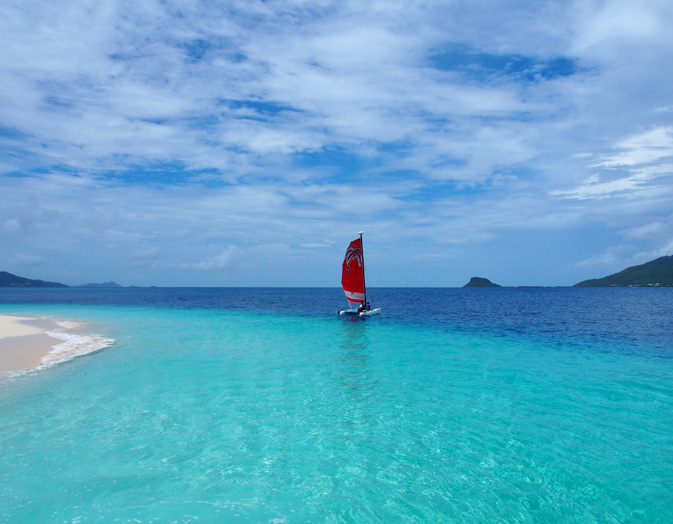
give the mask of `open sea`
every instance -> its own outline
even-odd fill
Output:
[[[673,523],[673,289],[512,288],[370,289],[367,298],[384,313],[360,320],[335,314],[346,303],[341,289],[226,288],[4,289],[0,289],[0,313],[43,316],[82,323],[76,333],[115,340],[110,346],[33,371],[0,380],[0,523],[465,523],[662,523]]]

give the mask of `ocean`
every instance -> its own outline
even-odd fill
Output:
[[[362,319],[336,316],[346,301],[340,288],[201,288],[45,289],[0,289],[0,313],[43,316],[86,323],[80,331],[115,341],[111,346],[32,372],[0,380],[0,523],[84,523],[88,522],[201,523],[663,523],[673,523],[673,289],[509,288],[370,289],[367,296],[383,315]]]

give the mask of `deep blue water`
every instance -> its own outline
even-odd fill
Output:
[[[217,288],[0,289],[0,312],[87,321],[89,331],[117,340],[110,348],[43,370],[0,381],[0,522],[407,522],[506,523],[609,522],[673,523],[673,289],[500,288],[496,289],[370,289],[368,297],[384,314],[364,319],[340,318],[335,312],[346,304],[341,289]]]
[[[565,343],[618,345],[626,350],[639,348],[650,350],[670,358],[673,347],[673,288],[375,288],[368,291],[375,306],[383,308],[385,315],[369,320],[378,324],[414,326],[486,333],[543,337]],[[308,318],[330,318],[346,303],[340,288],[113,288],[107,289],[69,288],[0,289],[0,304],[74,304],[100,306],[107,305],[166,308],[227,310],[297,316]]]

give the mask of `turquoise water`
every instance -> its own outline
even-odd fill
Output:
[[[622,332],[595,327],[587,312],[604,308],[605,323],[625,323],[612,315],[627,308],[647,308],[654,296],[573,294],[576,313],[551,314],[552,320],[512,319],[530,313],[530,299],[568,304],[569,294],[529,295],[518,311],[510,304],[489,325],[475,313],[419,321],[391,313],[392,298],[378,318],[343,321],[331,309],[322,314],[293,314],[300,297],[293,295],[268,307],[269,294],[251,290],[246,307],[224,307],[201,296],[120,299],[33,295],[24,303],[14,295],[1,297],[0,312],[43,315],[90,321],[89,331],[115,339],[113,347],[40,371],[0,381],[0,522],[186,522],[332,523],[401,522],[509,523],[668,523],[673,521],[673,351],[665,314],[635,321]],[[445,302],[467,301],[480,311],[496,311],[506,295],[454,295]],[[671,293],[656,298],[664,308],[673,304]],[[331,304],[330,291],[317,304]],[[429,292],[426,303],[441,300]]]

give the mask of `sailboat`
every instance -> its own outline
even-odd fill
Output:
[[[381,308],[370,309],[367,299],[365,280],[363,244],[363,232],[359,232],[359,237],[350,243],[346,252],[342,267],[342,284],[349,306],[347,309],[341,309],[338,313],[339,315],[368,316],[377,315],[381,313]]]

